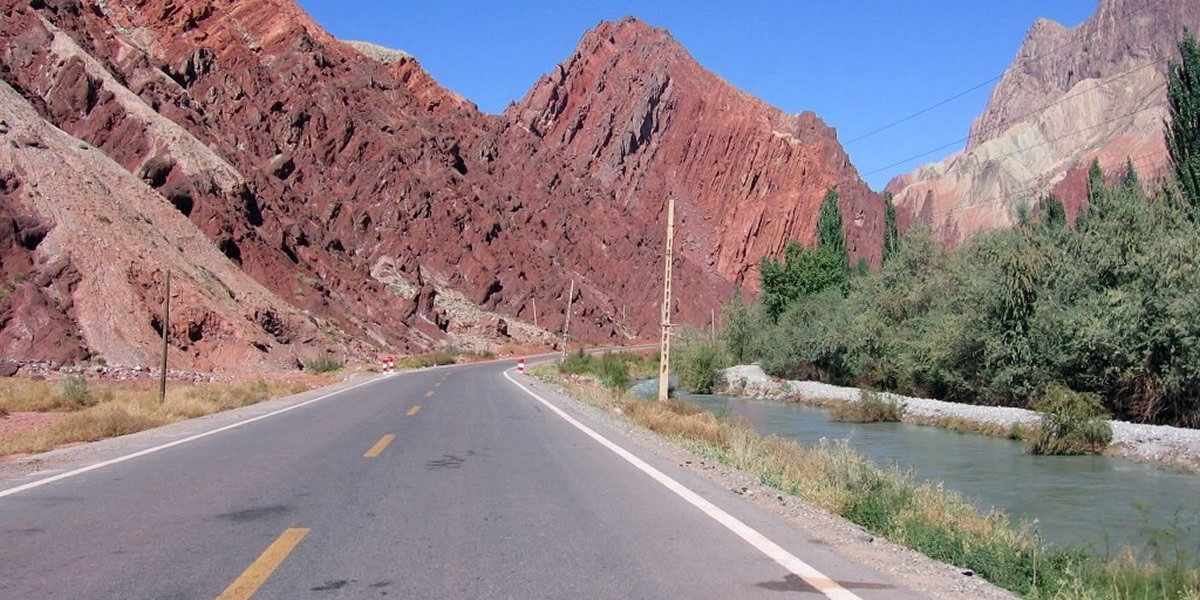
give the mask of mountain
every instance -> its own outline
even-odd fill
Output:
[[[853,253],[878,262],[881,203],[861,183],[829,129],[812,114],[788,116],[750,97],[705,71],[666,33],[633,20],[602,24],[584,36],[577,51],[504,115],[489,115],[437,84],[408,53],[334,38],[287,0],[0,0],[0,104],[8,124],[0,134],[0,272],[16,291],[0,302],[0,342],[9,358],[73,360],[89,354],[124,363],[147,363],[161,326],[159,282],[166,268],[174,274],[169,338],[175,365],[197,369],[282,368],[326,351],[352,356],[419,351],[448,343],[551,342],[564,322],[567,290],[575,282],[572,334],[585,339],[623,341],[656,335],[667,194],[676,196],[682,252],[677,253],[675,322],[703,323],[737,283],[751,283],[758,259],[792,239],[813,240],[818,206],[826,187],[838,185]],[[46,336],[61,338],[62,352],[47,352]]]
[[[741,91],[700,66],[667,32],[631,18],[601,24],[585,35],[574,53],[552,72],[542,77],[520,103],[507,109],[504,116],[540,138],[543,146],[564,157],[573,172],[589,174],[614,196],[616,202],[638,213],[660,212],[662,200],[672,194],[682,205],[683,254],[696,262],[714,268],[726,279],[755,288],[759,257],[778,253],[791,239],[815,244],[818,209],[827,189],[837,187],[851,255],[877,262],[882,244],[882,203],[861,180],[836,138],[836,133],[811,112],[789,115]]]
[[[1190,0],[1102,0],[1092,17],[1072,29],[1043,18],[1033,24],[1013,61],[993,90],[984,112],[973,121],[966,148],[938,163],[926,165],[892,180],[885,188],[895,195],[897,208],[904,220],[932,222],[946,243],[957,243],[979,230],[1013,225],[1020,203],[1035,204],[1038,196],[1052,191],[1063,200],[1072,219],[1086,198],[1086,169],[1097,158],[1108,173],[1122,173],[1129,158],[1144,177],[1158,175],[1167,163],[1162,122],[1166,114],[1165,72],[1168,58],[1178,59],[1176,43],[1185,28],[1200,29],[1200,4]]]

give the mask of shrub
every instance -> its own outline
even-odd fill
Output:
[[[845,402],[835,406],[832,412],[832,416],[835,420],[860,423],[879,422],[901,422],[906,408],[894,399],[884,399],[882,395],[873,391],[863,390],[860,394],[860,398],[856,401]]]
[[[329,355],[323,354],[312,359],[305,363],[305,371],[314,374],[323,374],[337,371],[343,368],[343,362]]]
[[[446,350],[411,356],[400,361],[400,367],[414,369],[453,364],[457,362],[455,355]]]
[[[697,332],[688,330],[681,337],[683,342],[674,362],[680,388],[693,393],[707,394],[712,393],[724,385],[720,369],[728,365],[728,360],[720,344],[703,336]]]
[[[1045,396],[1036,406],[1037,410],[1043,413],[1042,421],[1032,433],[1028,447],[1031,454],[1056,455],[1069,455],[1102,452],[1110,443],[1113,435],[1107,416],[1098,398],[1094,394],[1078,393],[1060,385],[1054,385],[1048,389]]]
[[[72,404],[77,407],[84,407],[93,405],[95,402],[91,396],[88,384],[85,378],[79,375],[68,375],[64,380],[62,384],[62,391],[65,398]]]
[[[558,364],[558,369],[560,373],[569,374],[583,374],[591,372],[594,367],[593,363],[594,359],[580,348],[575,353],[571,353],[565,360],[561,360]]]
[[[594,370],[600,381],[605,387],[615,392],[623,391],[630,385],[630,378],[627,363],[619,357],[607,351],[598,361],[594,361]]]

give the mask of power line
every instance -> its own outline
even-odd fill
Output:
[[[995,76],[972,86],[894,121],[863,134],[843,143],[846,146],[870,137],[934,110],[992,83],[999,81],[1009,69],[1006,70]],[[1010,69],[1020,64],[1040,61],[1082,41],[1082,35],[1039,56],[1017,60],[1008,68]],[[1130,17],[1142,10],[1161,3],[1166,0],[1151,0],[1134,8],[1126,13],[1117,17],[1119,19]]]
[[[1046,105],[1013,118],[1009,121],[1001,122],[991,127],[979,130],[989,132],[1006,128],[1011,124],[1041,113],[1053,107],[1075,98],[1111,84],[1125,77],[1155,65],[1166,64],[1166,61],[1154,60],[1105,79],[1088,88],[1058,99]],[[906,158],[862,174],[865,177],[887,170],[947,149],[969,141],[969,135]]]
[[[1019,191],[991,197],[967,204],[953,206],[932,217],[930,223],[934,223],[958,212],[1011,200],[1026,199],[1039,193],[1040,185],[1030,185]],[[1146,159],[1168,154],[1168,150],[1164,149],[1128,158],[1131,162],[1136,163]]]

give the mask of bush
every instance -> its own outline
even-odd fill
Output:
[[[832,412],[832,416],[835,420],[858,423],[881,422],[901,422],[906,408],[894,399],[885,399],[878,393],[872,391],[862,390],[859,400],[842,403],[835,406]]]
[[[415,369],[454,364],[457,362],[455,355],[446,350],[411,356],[400,361],[399,368],[404,368]]]
[[[337,371],[343,368],[343,362],[329,355],[323,354],[306,362],[304,366],[306,372],[313,374],[323,374]]]
[[[560,360],[558,364],[558,369],[560,373],[569,374],[583,374],[592,372],[594,368],[594,359],[580,348],[575,353],[571,353],[565,360]]]
[[[91,396],[88,384],[85,378],[79,375],[68,375],[64,380],[62,384],[62,391],[65,398],[76,407],[84,407],[93,405],[95,402]]]
[[[1049,455],[1071,455],[1102,452],[1110,444],[1113,434],[1107,415],[1096,395],[1075,392],[1063,386],[1055,385],[1048,389],[1045,396],[1036,406],[1037,410],[1043,413],[1042,421],[1032,433],[1027,447],[1032,454]]]
[[[605,352],[598,361],[594,361],[594,371],[601,383],[607,388],[615,392],[624,391],[630,385],[630,379],[627,363],[619,357],[609,352]]]
[[[693,393],[710,394],[724,386],[724,382],[720,370],[728,365],[728,360],[722,347],[719,343],[705,337],[699,332],[688,330],[681,337],[682,343],[674,361],[674,366],[680,388]]]

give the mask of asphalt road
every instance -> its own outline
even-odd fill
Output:
[[[698,475],[658,457],[536,386],[547,405],[503,377],[511,362],[428,370],[386,377],[304,404],[259,420],[39,486],[37,476],[0,482],[0,599],[24,599],[578,598],[921,598],[921,594],[898,589],[886,576],[850,561],[801,534],[782,519]],[[265,412],[261,408],[161,432],[143,432],[136,448],[113,441],[101,453],[77,452],[65,471],[177,440]],[[563,405],[574,419],[686,491],[675,490],[560,415],[555,408]],[[701,509],[687,494],[717,510]],[[787,561],[796,557],[809,572]],[[822,575],[838,583],[822,586]]]

